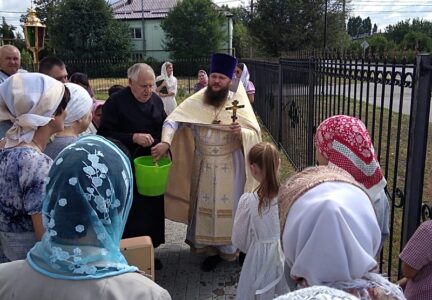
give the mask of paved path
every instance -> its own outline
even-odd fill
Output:
[[[204,256],[190,253],[189,246],[183,242],[186,235],[186,225],[166,220],[166,243],[155,250],[155,256],[161,259],[164,266],[162,270],[156,271],[155,277],[158,284],[167,289],[174,300],[181,299],[234,299],[240,271],[239,265],[237,261],[229,263],[225,262],[221,263],[213,272],[202,272],[200,269],[200,263],[204,260]]]

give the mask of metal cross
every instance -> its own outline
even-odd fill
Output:
[[[232,103],[233,106],[231,107],[227,107],[226,110],[232,110],[233,112],[231,118],[234,123],[237,119],[237,110],[241,108],[244,108],[244,105],[239,105],[238,106],[239,102],[238,100],[234,100]]]

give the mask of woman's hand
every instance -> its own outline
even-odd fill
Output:
[[[134,133],[133,136],[133,142],[143,147],[147,147],[151,146],[154,142],[154,140],[151,134],[139,133]]]

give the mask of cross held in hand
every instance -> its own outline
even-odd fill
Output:
[[[232,110],[233,112],[231,118],[234,123],[237,119],[237,109],[244,108],[244,105],[239,105],[238,106],[239,102],[238,100],[234,100],[232,103],[233,106],[231,107],[227,107],[226,110]]]

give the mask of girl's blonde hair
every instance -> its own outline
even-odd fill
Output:
[[[273,197],[277,196],[280,187],[279,166],[279,154],[276,148],[271,143],[265,142],[261,142],[252,147],[249,152],[247,158],[250,165],[254,164],[258,166],[262,172],[263,179],[256,191],[259,199],[258,211],[260,216],[265,208],[270,208],[272,199]]]

